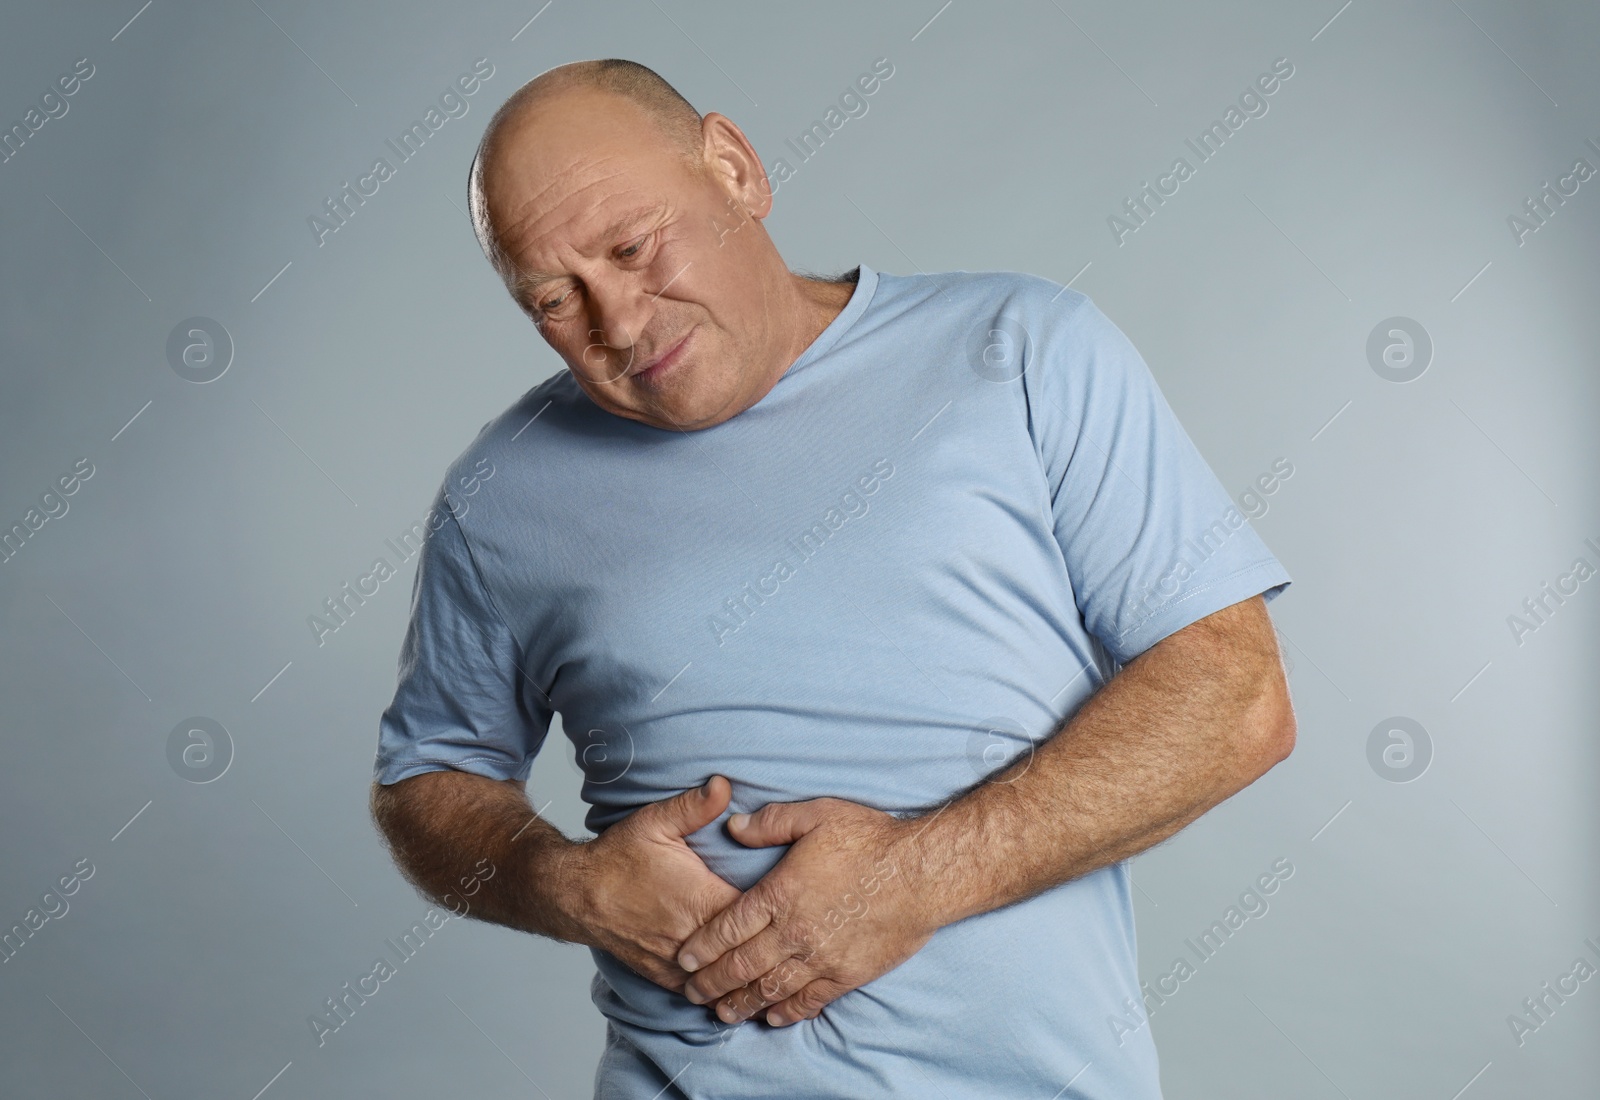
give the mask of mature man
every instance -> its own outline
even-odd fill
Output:
[[[405,874],[432,898],[452,892],[486,858],[498,871],[475,886],[474,916],[592,948],[598,971],[591,992],[609,1027],[595,1088],[598,1097],[1150,1098],[1161,1095],[1150,1029],[1108,1026],[1140,1001],[1127,861],[1253,781],[1289,753],[1296,729],[1266,603],[1290,578],[1232,506],[1127,339],[1084,295],[1038,277],[1004,272],[893,276],[862,265],[840,280],[791,274],[761,224],[773,202],[760,159],[732,120],[697,112],[650,69],[615,59],[559,66],[521,87],[490,121],[470,176],[478,238],[517,302],[568,366],[493,419],[450,469],[420,562],[396,695],[381,721],[373,811]],[[582,763],[591,840],[572,841],[532,812],[523,784],[556,712]]]

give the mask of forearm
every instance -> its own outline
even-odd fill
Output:
[[[1174,634],[1131,662],[1032,754],[947,805],[907,822],[895,854],[916,881],[924,881],[939,925],[1017,901],[1137,853],[1170,836],[1253,781],[1289,753],[1294,737],[1293,719],[1270,621],[1259,597]]]
[[[374,783],[371,800],[372,815],[404,876],[430,899],[478,919],[561,940],[584,942],[585,933],[565,903],[568,884],[564,866],[578,845],[536,814],[519,782],[495,780],[458,771],[434,771],[387,786]],[[486,879],[479,869],[482,860],[493,870]]]

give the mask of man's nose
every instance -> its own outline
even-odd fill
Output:
[[[595,290],[590,296],[591,312],[591,346],[590,357],[595,366],[611,364],[611,373],[619,376],[634,367],[636,356],[649,353],[649,349],[636,349],[636,344],[650,317],[654,301],[635,282],[621,282]]]

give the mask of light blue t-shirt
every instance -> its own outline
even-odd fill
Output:
[[[376,778],[385,784],[446,767],[500,779],[526,778],[555,711],[578,752],[591,831],[721,774],[732,780],[732,812],[829,795],[906,815],[966,790],[1055,729],[1125,663],[1180,627],[1261,592],[1272,599],[1290,580],[1196,451],[1133,345],[1087,296],[1040,277],[1007,272],[891,276],[862,266],[850,301],[757,404],[717,426],[691,432],[659,429],[601,411],[563,370],[488,424],[451,468],[436,503],[442,518],[421,551],[396,695],[381,719]],[[599,1098],[867,1098],[1147,1100],[1161,1095],[1150,1028],[1121,1026],[1141,999],[1128,868],[1117,863],[1020,903],[946,926],[906,963],[828,1005],[817,1019],[777,1029],[757,1019],[732,1027],[597,950],[593,999],[610,1024],[595,1091]],[[718,820],[688,839],[712,870],[744,890],[786,851],[742,848]]]

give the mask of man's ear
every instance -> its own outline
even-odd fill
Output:
[[[761,161],[743,131],[728,116],[712,111],[702,117],[702,157],[707,169],[721,184],[724,190],[751,218],[764,219],[770,212],[773,200],[771,188]]]

